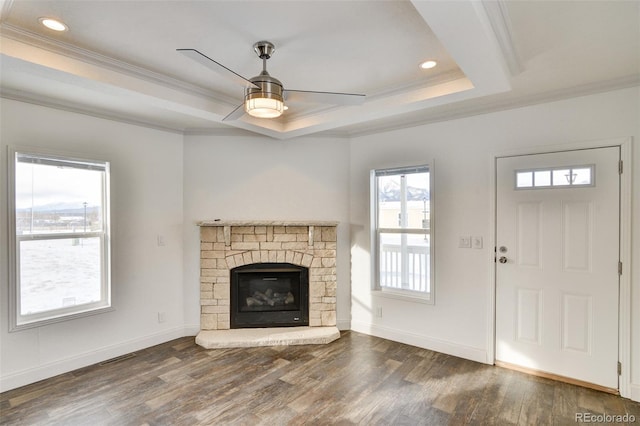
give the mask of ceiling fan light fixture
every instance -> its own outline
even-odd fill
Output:
[[[259,118],[279,118],[287,108],[284,104],[285,98],[290,102],[325,103],[337,105],[359,105],[366,99],[364,94],[292,90],[287,90],[286,94],[282,83],[277,79],[269,75],[267,68],[267,61],[275,51],[273,43],[266,41],[260,41],[254,44],[254,51],[263,62],[263,71],[257,76],[247,79],[211,58],[194,49],[176,49],[177,51],[203,65],[223,75],[235,83],[245,87],[243,103],[222,119],[222,121],[238,119],[245,114]]]
[[[284,104],[282,100],[265,97],[264,98],[256,97],[245,100],[245,111],[251,116],[259,118],[276,118],[283,114]]]
[[[245,92],[245,110],[249,115],[259,118],[276,118],[283,114],[284,109],[283,86],[279,80],[270,76],[264,69],[261,74],[249,80],[258,87],[248,87]]]

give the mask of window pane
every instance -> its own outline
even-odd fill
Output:
[[[380,244],[379,251],[379,272],[380,286],[389,289],[397,289],[426,292],[430,292],[430,235],[387,233],[381,233],[379,237]]]
[[[400,175],[377,176],[378,202],[378,227],[385,228],[400,228],[400,219],[401,199],[400,195],[401,189],[401,179]]]
[[[20,258],[19,272],[20,284],[20,302],[19,311],[21,315],[25,315],[94,302],[101,300],[101,250],[100,237],[83,238],[21,241],[19,254]]]
[[[547,186],[551,186],[551,173],[548,169],[544,171],[535,171],[534,174],[534,179],[535,187]]]
[[[102,205],[104,171],[20,162],[16,162],[15,190],[16,230],[16,235],[35,234],[51,234],[65,232],[84,232],[99,231],[103,230]]]
[[[430,207],[429,180],[429,171],[419,173],[412,173],[377,176],[378,200],[378,228],[429,228]]]
[[[532,172],[518,172],[516,176],[517,180],[516,183],[516,187],[519,188],[528,187],[532,187],[533,185],[533,176]]]
[[[574,176],[574,180],[573,185],[589,185],[592,183],[591,174],[592,171],[591,168],[577,168],[572,170]]]
[[[557,170],[553,170],[553,186],[565,186],[570,185],[571,179],[571,173],[570,169],[561,169]]]
[[[407,228],[418,229],[423,228],[429,229],[430,206],[429,181],[429,172],[424,173],[414,173],[406,175],[406,183],[407,187],[406,191],[407,205]]]

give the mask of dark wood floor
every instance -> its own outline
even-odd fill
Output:
[[[342,332],[342,338],[328,345],[214,350],[205,350],[196,345],[193,338],[183,338],[137,352],[132,357],[89,367],[0,394],[1,423],[12,425],[190,425],[232,424],[236,425],[367,424],[393,425],[446,424],[575,424],[576,413],[633,415],[640,424],[640,404],[613,395],[539,378],[353,332]]]

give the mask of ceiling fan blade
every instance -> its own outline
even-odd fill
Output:
[[[235,120],[243,116],[245,113],[244,107],[244,103],[243,103],[238,106],[230,113],[221,120],[224,121],[230,121]]]
[[[259,87],[247,79],[221,64],[205,55],[195,49],[175,49],[180,53],[193,60],[205,66],[237,84],[246,87],[260,88]]]
[[[326,92],[291,90],[285,89],[284,94],[286,101],[291,102],[314,103],[321,103],[339,105],[360,105],[365,101],[366,95],[360,94]]]

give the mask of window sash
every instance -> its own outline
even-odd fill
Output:
[[[425,236],[429,234],[413,232],[409,233],[405,232],[400,233],[396,232],[391,233],[377,232],[378,240],[378,282],[381,289],[399,291],[409,291],[418,294],[429,294],[431,289],[430,274],[431,267],[430,256],[430,240],[427,245],[411,243],[406,237],[413,235]],[[386,241],[385,235],[399,235],[401,241]]]
[[[16,258],[18,262],[16,266],[16,279],[19,284],[16,295],[17,301],[16,307],[17,325],[26,325],[45,320],[64,318],[74,314],[82,314],[110,306],[110,289],[105,283],[108,278],[108,273],[103,266],[108,252],[108,248],[106,236],[101,234],[83,237],[75,234],[66,239],[76,239],[80,240],[89,238],[98,239],[99,259],[100,268],[99,275],[99,299],[89,302],[83,302],[65,307],[65,306],[43,310],[22,314],[23,303],[22,302],[22,286],[20,282],[22,277],[22,271],[20,262],[20,258],[22,251],[21,243],[26,242],[41,241],[60,240],[61,238],[24,239],[19,241],[16,250]]]
[[[430,228],[378,228],[375,232],[382,233],[394,233],[401,234],[405,233],[410,234],[423,234],[430,235]]]
[[[101,162],[95,162],[83,160],[50,156],[39,155],[17,152],[16,155],[16,162],[43,165],[48,165],[58,167],[66,167],[80,169],[100,171],[107,171],[107,163]]]
[[[9,180],[9,221],[11,230],[9,234],[10,242],[9,262],[10,274],[10,331],[15,331],[111,310],[110,261],[109,210],[109,162],[95,161],[44,153],[28,152],[9,146]],[[72,232],[53,232],[17,233],[16,184],[17,184],[16,167],[18,163],[27,163],[102,172],[100,192],[100,229],[83,230]],[[21,244],[32,241],[50,241],[68,239],[93,239],[98,238],[99,259],[97,272],[99,276],[99,300],[25,314],[21,313],[22,306],[21,261]]]
[[[432,189],[432,166],[421,166],[372,170],[371,174],[372,184],[371,188],[372,198],[372,230],[373,276],[375,280],[373,289],[390,295],[394,294],[427,300],[432,302],[433,282],[433,252],[431,241],[431,233],[433,204],[431,195]],[[380,209],[379,190],[379,176],[405,175],[413,173],[429,173],[429,213],[426,217],[429,228],[407,227],[381,227],[379,220]],[[387,251],[382,249],[383,234],[398,235],[403,242],[403,236],[415,236],[422,235],[430,240],[425,252],[424,247],[405,244],[386,244]],[[400,268],[389,272],[389,262],[394,262]],[[417,267],[417,272],[423,276],[416,280],[416,265],[423,265]],[[397,254],[398,250],[404,250],[404,254]],[[390,260],[390,256],[395,256],[397,260]],[[382,270],[385,265],[387,261],[386,270]],[[390,277],[393,281],[389,281]]]
[[[106,236],[104,231],[93,231],[91,232],[80,232],[66,233],[44,234],[16,234],[16,241],[44,240],[64,239],[77,238],[83,238],[102,237]]]
[[[554,167],[540,168],[519,169],[514,171],[514,189],[519,191],[526,190],[549,189],[582,188],[588,188],[596,186],[596,169],[594,164],[588,164],[586,165],[558,166]],[[574,182],[573,180],[578,175],[573,172],[576,170],[589,170],[589,183]],[[548,182],[542,183],[537,182],[537,175],[548,174]],[[530,183],[524,184],[520,184],[520,177],[527,177],[527,175],[531,178]],[[563,172],[560,178],[560,171],[568,172],[568,176],[573,176],[570,180]],[[562,179],[558,183],[558,178]]]
[[[396,168],[378,169],[374,171],[376,177],[381,176],[385,176],[405,174],[425,173],[429,173],[429,166],[425,165],[426,166],[415,166],[403,168]]]

